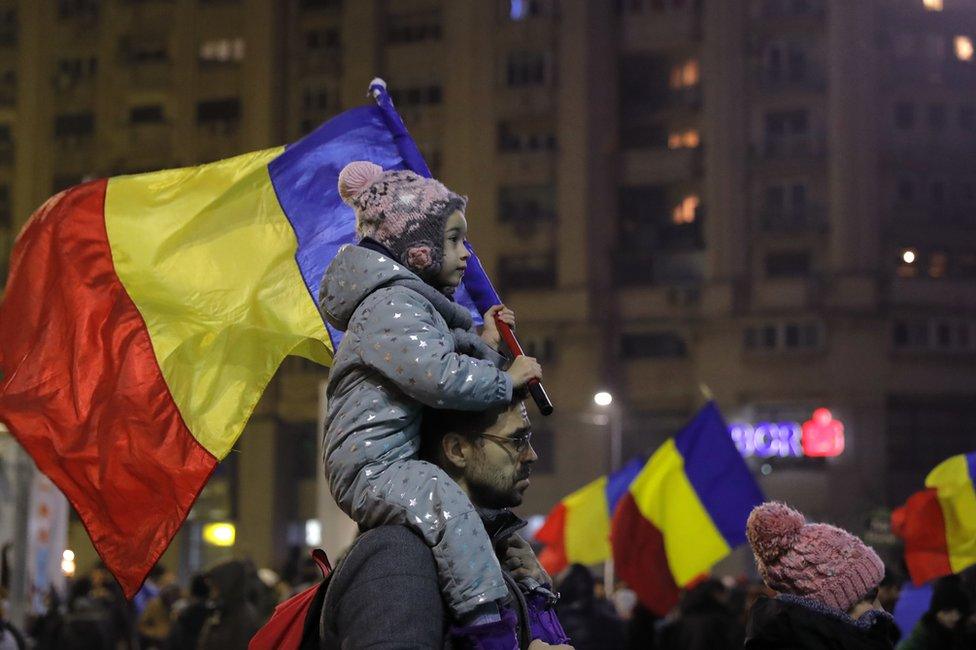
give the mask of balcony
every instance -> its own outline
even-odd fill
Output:
[[[757,24],[763,31],[783,32],[781,31],[801,32],[818,31],[824,29],[826,21],[826,9],[824,0],[808,0],[804,2],[797,2],[793,0],[765,0],[754,15]]]
[[[512,184],[539,185],[551,183],[556,178],[557,162],[556,152],[549,150],[539,150],[541,151],[517,152],[499,152],[497,159],[497,180],[502,184]]]
[[[686,49],[690,41],[698,41],[701,36],[701,18],[698,12],[694,10],[689,1],[687,9],[664,12],[648,12],[625,14],[620,18],[619,27],[621,50],[625,52],[657,51],[678,48]]]
[[[158,124],[149,124],[135,125],[131,126],[129,141],[131,157],[140,160],[148,159],[162,161],[163,165],[171,159],[172,149],[172,128],[170,124],[162,123]]]
[[[151,90],[168,88],[172,82],[173,66],[171,62],[167,61],[149,61],[132,63],[129,71],[131,87],[136,90]]]
[[[656,148],[627,150],[620,152],[620,177],[623,185],[643,185],[649,182],[660,183],[678,182],[698,177],[702,174],[702,153],[700,148],[675,149]]]
[[[622,246],[613,254],[615,282],[620,286],[651,285],[700,285],[704,270],[704,253],[700,250],[671,251],[664,249],[646,248],[634,251],[630,246]]]
[[[821,93],[825,91],[827,84],[822,70],[810,70],[802,71],[792,70],[788,71],[759,68],[758,73],[758,87],[761,92],[769,94],[798,93]]]
[[[758,149],[758,157],[766,161],[774,161],[778,162],[800,160],[822,160],[826,155],[826,138],[822,135],[803,134],[790,136],[772,137],[767,136],[766,140]]]
[[[334,48],[328,48],[316,51],[310,51],[306,54],[301,56],[300,61],[301,75],[306,76],[323,74],[330,75],[338,75],[342,68],[342,63],[341,48],[336,47]]]
[[[829,226],[824,206],[816,205],[810,205],[789,209],[766,209],[760,214],[759,221],[760,230],[765,233],[776,234],[823,233],[827,231]]]

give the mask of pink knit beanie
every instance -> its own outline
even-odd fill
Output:
[[[807,524],[802,514],[781,503],[769,502],[754,508],[747,521],[747,535],[755,556],[759,571],[767,585],[774,590],[818,601],[830,607],[846,612],[880,583],[884,576],[884,565],[876,553],[855,536],[839,528],[825,524]]]
[[[445,225],[452,212],[465,210],[467,199],[452,192],[437,180],[425,178],[407,170],[385,171],[378,165],[365,161],[356,161],[345,166],[339,174],[338,187],[341,199],[356,210],[357,236],[371,238],[383,245],[405,265],[428,282],[440,271],[443,261],[443,242]]]

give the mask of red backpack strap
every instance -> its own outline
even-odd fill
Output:
[[[316,548],[311,551],[311,556],[318,566],[324,578],[328,577],[331,573],[333,569],[325,551],[319,548]]]

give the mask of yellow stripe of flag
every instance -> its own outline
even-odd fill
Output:
[[[294,258],[297,248],[296,237],[276,198],[266,165],[283,151],[277,148],[247,154],[208,165],[110,179],[106,195],[105,221],[116,272],[146,322],[156,358],[183,419],[195,438],[217,459],[226,456],[282,359],[291,352],[303,353],[326,365],[331,361],[331,346],[323,323]]]
[[[640,513],[660,531],[663,537],[669,566],[676,583],[684,587],[732,551],[713,523],[684,472],[684,461],[672,438],[667,440],[654,454],[631,485],[630,490]]]
[[[928,475],[925,482],[926,487],[936,489],[945,522],[945,532],[951,570],[955,573],[960,572],[976,563],[976,489],[970,476],[966,455],[959,455],[950,458],[936,466]]]
[[[564,498],[563,503],[566,510],[566,517],[564,533],[566,557],[570,563],[593,564],[603,562],[610,557],[609,535],[610,531],[610,516],[606,499],[607,476],[602,476]]]

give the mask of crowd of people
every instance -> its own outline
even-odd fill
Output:
[[[253,633],[270,617],[275,605],[321,579],[312,561],[298,565],[293,561],[279,573],[254,567],[248,560],[227,560],[193,576],[187,585],[180,584],[172,573],[157,566],[136,599],[128,603],[111,575],[100,565],[71,581],[66,598],[52,593],[45,613],[32,619],[22,633],[3,622],[0,646],[3,650],[193,650],[234,650],[246,648]],[[601,577],[583,565],[572,565],[555,580],[560,599],[555,610],[575,650],[718,650],[743,648],[748,631],[755,637],[756,616],[749,613],[760,599],[772,599],[776,593],[765,583],[745,578],[707,578],[683,593],[681,602],[666,617],[658,617],[640,603],[634,593],[621,583],[608,595]],[[902,633],[891,627],[898,639],[891,639],[898,650],[971,650],[976,648],[976,569],[936,581],[929,608],[913,628]],[[898,570],[888,568],[883,582],[871,594],[886,611],[894,612],[901,586]],[[745,645],[749,648],[802,647],[802,631],[793,626],[789,632],[798,645]],[[837,648],[861,648],[839,642]]]

